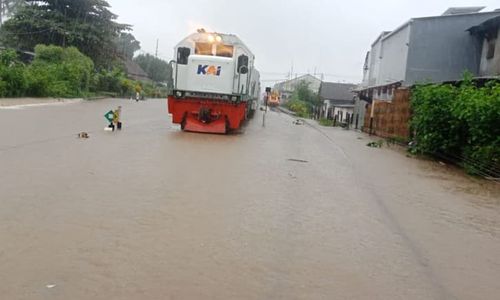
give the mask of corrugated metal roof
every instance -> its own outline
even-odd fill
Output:
[[[467,14],[473,13],[477,13],[484,9],[486,7],[484,6],[475,6],[471,7],[451,7],[449,8],[442,14],[443,16],[448,15]]]
[[[496,17],[492,18],[476,26],[470,28],[467,30],[473,34],[482,34],[490,29],[496,28],[500,27],[500,15]]]
[[[354,92],[356,85],[352,84],[339,83],[327,82],[322,82],[320,88],[320,98],[326,100],[352,101],[355,95]]]
[[[149,81],[151,80],[146,72],[135,62],[128,58],[124,60],[124,62],[127,74],[129,77],[135,80],[142,80]]]

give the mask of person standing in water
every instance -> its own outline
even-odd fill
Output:
[[[120,119],[121,117],[121,106],[117,106],[119,107],[113,112],[113,124],[117,130],[121,130],[122,126],[122,123]]]
[[[136,94],[136,101],[137,103],[140,99],[141,94],[142,90],[142,88],[138,83],[135,88]]]

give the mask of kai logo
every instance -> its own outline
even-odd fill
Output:
[[[216,66],[210,65],[212,66],[206,65],[198,65],[198,68],[197,75],[207,75],[220,76],[221,74],[221,66]]]

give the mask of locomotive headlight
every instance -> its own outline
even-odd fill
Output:
[[[213,43],[215,41],[215,37],[212,35],[208,35],[208,39],[209,43]]]
[[[177,98],[182,98],[183,94],[181,91],[176,91],[176,92],[175,94]]]
[[[222,41],[222,37],[218,35],[215,37],[216,42],[220,43]]]
[[[238,99],[238,97],[236,96],[232,96],[231,99],[232,102],[236,102]]]

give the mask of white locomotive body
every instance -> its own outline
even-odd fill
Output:
[[[173,115],[174,123],[181,123],[186,130],[210,132],[221,132],[221,119],[226,126],[225,131],[238,128],[243,120],[250,116],[256,110],[260,93],[260,76],[254,65],[255,57],[245,44],[235,35],[215,33],[210,33],[200,30],[181,41],[175,48],[176,59],[173,68],[173,77],[174,87],[172,93],[169,97],[169,112]],[[193,103],[198,103],[198,111],[193,111]],[[211,131],[209,127],[218,127]],[[242,113],[243,109],[243,119],[240,121]],[[200,126],[206,129],[199,130]],[[234,107],[239,107],[235,112]]]

